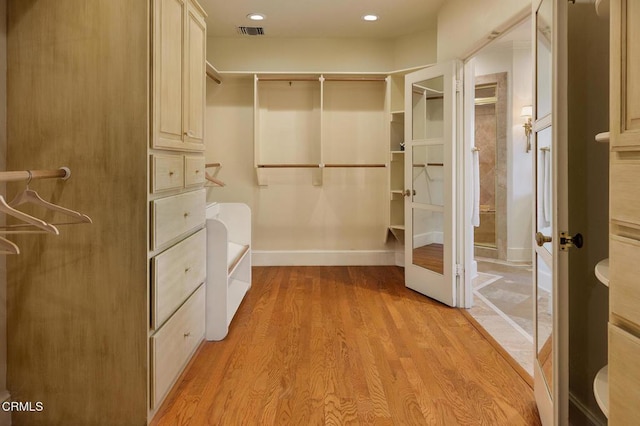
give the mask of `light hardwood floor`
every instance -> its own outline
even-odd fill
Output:
[[[532,390],[465,318],[459,310],[446,307],[405,288],[402,268],[383,266],[375,267],[254,267],[253,286],[239,310],[224,342],[205,342],[154,420],[153,425],[341,425],[345,424],[430,425],[539,425]]]

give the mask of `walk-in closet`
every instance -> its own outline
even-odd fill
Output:
[[[347,2],[229,2],[215,0],[0,0],[0,426],[61,426],[353,424],[626,425],[640,422],[636,401],[640,388],[637,298],[638,204],[638,57],[638,0],[426,0]]]

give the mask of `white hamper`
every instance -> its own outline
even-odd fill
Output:
[[[214,203],[207,206],[206,217],[207,243],[207,274],[206,297],[206,339],[216,341],[224,339],[228,333],[229,325],[248,290],[251,286],[251,209],[244,203]]]

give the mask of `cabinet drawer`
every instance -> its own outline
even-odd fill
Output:
[[[151,161],[152,191],[154,193],[166,190],[175,189],[179,189],[183,187],[184,175],[184,170],[183,157],[178,155],[154,154]]]
[[[608,368],[609,388],[609,425],[640,425],[640,407],[638,403],[640,399],[640,364],[638,360],[640,356],[640,339],[614,325],[609,324],[609,364]]]
[[[184,233],[204,224],[205,218],[205,189],[200,190],[155,200],[152,203],[151,209],[152,213],[151,234],[152,239],[151,243],[152,249],[156,249],[169,242]]]
[[[156,329],[161,326],[193,291],[197,287],[205,281],[206,273],[206,230],[202,230],[152,259],[153,306],[151,328]]]
[[[640,306],[640,285],[637,274],[637,264],[640,257],[640,241],[628,238],[612,235],[610,239],[610,312],[627,320],[633,322],[636,326],[640,328],[640,311],[637,307]]]
[[[190,156],[188,155],[184,157],[185,178],[184,183],[185,187],[203,184],[205,183],[205,158],[201,156]]]
[[[200,287],[151,339],[150,345],[151,365],[151,409],[157,407],[188,361],[191,355],[203,338],[205,330],[205,293],[204,284]]]

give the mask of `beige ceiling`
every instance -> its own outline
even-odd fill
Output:
[[[444,0],[198,0],[207,12],[208,35],[212,37],[261,37],[257,36],[238,35],[236,26],[263,26],[266,37],[319,38],[335,37],[380,38],[393,38],[418,32],[436,25],[437,12]],[[259,22],[251,21],[245,16],[250,13],[260,13],[266,15],[266,20]],[[375,22],[364,22],[360,17],[370,13],[379,15],[380,19]]]

